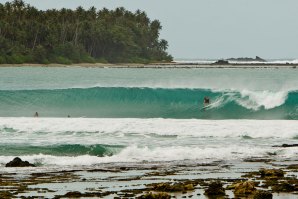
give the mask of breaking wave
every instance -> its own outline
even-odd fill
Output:
[[[225,119],[298,119],[297,107],[298,101],[298,91],[256,91],[244,90],[240,91],[226,90],[190,89],[142,88],[110,87],[97,87],[83,89],[79,88],[47,90],[28,90],[0,91],[0,116],[11,117],[30,117],[37,111],[42,117],[65,117],[69,115],[73,117],[117,118],[176,118]],[[203,108],[203,100],[206,95],[211,99],[211,104]]]

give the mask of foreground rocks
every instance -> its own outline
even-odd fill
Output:
[[[181,192],[185,191],[194,190],[194,188],[193,184],[189,183],[176,183],[172,184],[166,183],[157,183],[159,184],[154,184],[152,188],[152,190],[156,191],[169,192]]]
[[[30,163],[27,161],[23,161],[18,157],[14,158],[13,160],[6,164],[6,167],[35,167],[35,165]]]
[[[284,144],[280,145],[275,145],[272,147],[281,147],[285,148],[292,147],[298,147],[298,144]]]
[[[254,183],[255,182],[250,181],[246,181],[246,182],[237,183],[235,186],[234,194],[239,196],[243,196],[253,194],[256,190]]]
[[[279,169],[262,169],[259,171],[262,178],[266,177],[273,178],[277,178],[284,177],[284,173],[283,170]]]
[[[222,183],[218,181],[214,182],[211,182],[208,187],[207,190],[206,188],[204,194],[208,196],[224,196],[225,194],[225,189],[223,187]]]
[[[53,198],[57,199],[64,198],[98,198],[107,197],[116,199],[125,198],[154,199],[183,198],[212,198],[217,199],[230,197],[233,192],[235,198],[260,199],[272,199],[272,193],[276,193],[283,192],[283,195],[296,198],[298,189],[298,180],[296,175],[291,175],[291,172],[296,171],[298,164],[294,164],[287,167],[273,167],[279,169],[266,169],[250,170],[240,177],[234,178],[200,178],[198,173],[198,179],[187,179],[188,175],[181,179],[176,179],[150,184],[142,184],[141,181],[166,179],[170,176],[177,175],[181,168],[168,170],[155,169],[155,165],[148,171],[146,167],[142,176],[133,176],[114,179],[110,177],[103,182],[115,182],[119,184],[120,191],[107,190],[105,187],[93,186],[93,183],[101,182],[98,178],[89,178],[81,175],[81,171],[79,170],[42,173],[38,172],[16,180],[14,173],[8,174],[0,174],[0,187],[4,187],[6,191],[0,191],[0,199],[16,198],[22,194],[46,193],[52,195],[48,198]],[[70,183],[75,182],[82,183],[82,186],[90,183],[90,187],[86,187],[79,191],[77,189],[67,188],[68,192],[63,195],[59,195],[59,189],[54,189],[51,187],[42,188],[38,187],[32,188],[30,185],[66,183]],[[136,168],[122,167],[117,168],[111,167],[112,168],[85,170],[92,176],[101,176],[102,173],[111,172],[123,174],[123,171],[132,170]],[[127,186],[127,182],[131,183],[133,186]],[[194,171],[192,167],[189,171]],[[205,196],[202,195],[203,191]]]
[[[150,193],[145,194],[137,198],[140,199],[170,199],[171,197],[169,194],[165,193],[154,193],[150,192]]]
[[[267,191],[261,190],[259,190],[255,192],[253,199],[272,199],[273,197],[272,193],[271,193]]]

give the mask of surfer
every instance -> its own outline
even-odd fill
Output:
[[[37,111],[34,115],[34,117],[39,117],[39,115]]]
[[[204,99],[204,106],[208,106],[210,104],[210,100],[209,97],[205,96]]]
[[[199,110],[204,110],[205,112],[205,110],[210,103],[210,101],[209,97],[205,96],[204,99],[203,106],[204,107]]]

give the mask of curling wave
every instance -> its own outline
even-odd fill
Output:
[[[298,91],[282,91],[278,92],[268,91],[253,91],[247,90],[237,91],[227,90],[223,91],[202,89],[188,89],[142,88],[110,87],[96,87],[83,89],[78,88],[49,90],[13,90],[8,91],[4,90],[0,90],[0,116],[9,117],[32,116],[35,111],[39,112],[40,116],[49,117],[65,117],[69,115],[73,117],[117,118],[175,118],[226,119],[298,119]],[[211,100],[211,104],[207,107],[203,107],[203,100],[205,96],[209,96]]]

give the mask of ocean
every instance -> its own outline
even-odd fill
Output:
[[[298,156],[295,148],[272,147],[284,144],[296,144],[298,137],[298,70],[289,68],[281,69],[270,68],[258,69],[209,69],[203,68],[189,69],[115,68],[51,67],[8,67],[0,69],[0,167],[4,168],[5,164],[16,156],[35,164],[42,168],[74,168],[98,165],[105,163],[135,163],[154,162],[158,164],[170,163],[208,163],[216,161],[239,161],[251,158],[273,158],[278,161],[291,160]],[[203,100],[206,95],[210,98],[211,104],[207,107],[203,108]],[[39,118],[33,116],[38,111]]]

